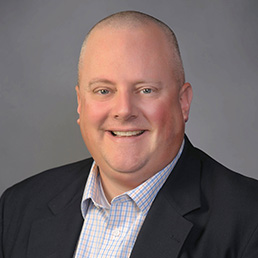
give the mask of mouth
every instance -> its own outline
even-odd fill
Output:
[[[142,135],[145,131],[146,130],[138,130],[136,131],[110,131],[113,136],[118,137],[129,137],[138,136]]]

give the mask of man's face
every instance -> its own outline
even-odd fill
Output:
[[[184,124],[188,117],[191,99],[191,84],[185,84],[180,88],[174,74],[174,68],[170,61],[172,54],[163,32],[155,24],[138,28],[107,28],[95,29],[91,34],[88,40],[80,73],[80,87],[76,87],[77,91],[79,120],[82,135],[88,149],[99,167],[102,178],[123,182],[134,187],[140,184],[170,163],[178,152],[184,136]]]

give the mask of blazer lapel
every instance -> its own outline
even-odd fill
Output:
[[[185,218],[185,215],[200,208],[200,172],[201,166],[200,159],[195,156],[194,148],[186,137],[186,139],[184,150],[177,164],[166,182],[158,194],[150,209],[137,238],[136,242],[130,257],[133,258],[141,258],[143,257],[154,258],[158,257],[163,258],[179,257],[180,251],[194,224]]]
[[[156,200],[145,221],[139,234],[132,252],[130,258],[143,258],[141,257],[156,258],[158,257],[162,258],[166,258],[177,257],[178,254],[186,238],[192,227],[192,223],[191,223],[186,220],[171,207],[167,200],[163,196],[159,195]]]
[[[28,258],[56,258],[60,257],[65,258],[71,258],[76,247],[77,242],[81,229],[83,223],[83,219],[81,214],[80,205],[84,187],[85,186],[86,178],[85,172],[80,178],[76,178],[75,182],[71,182],[69,186],[55,198],[49,202],[49,208],[52,213],[44,218],[33,222],[28,247]]]

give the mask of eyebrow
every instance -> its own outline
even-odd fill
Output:
[[[112,85],[116,84],[115,83],[109,80],[105,79],[96,78],[96,79],[91,80],[88,85],[90,87],[95,84],[100,83],[108,84]]]
[[[162,82],[160,81],[139,81],[134,84],[136,85],[140,84],[145,85],[146,83],[146,85],[150,84],[160,86],[162,85]]]
[[[88,84],[89,88],[91,88],[94,84],[98,84],[98,83],[102,84],[115,85],[116,83],[112,81],[107,79],[97,78],[96,79],[92,79]],[[160,81],[146,81],[140,80],[133,83],[131,84],[136,85],[146,85],[150,84],[160,86],[162,86],[162,82]]]

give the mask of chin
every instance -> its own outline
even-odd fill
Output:
[[[128,162],[128,160],[124,161],[118,162],[107,162],[112,169],[113,171],[117,171],[117,172],[126,174],[135,173],[141,170],[145,166],[146,162],[140,161],[142,162],[137,161],[139,162],[134,161],[136,162],[130,161],[132,162]]]

